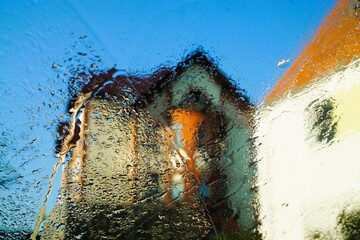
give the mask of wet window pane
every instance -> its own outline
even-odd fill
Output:
[[[105,1],[25,1],[5,1],[0,2],[0,107],[0,239],[320,239],[360,239],[360,162],[357,146],[360,142],[360,64],[360,2],[355,0],[259,2],[245,1]]]

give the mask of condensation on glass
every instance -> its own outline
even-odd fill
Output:
[[[99,75],[94,75],[88,83],[83,86],[80,94],[69,104],[76,117],[71,123],[60,123],[59,132],[63,138],[58,141],[60,155],[69,151],[70,158],[63,170],[61,195],[58,203],[43,226],[42,238],[47,239],[61,238],[70,239],[76,238],[91,239],[178,239],[253,238],[258,236],[255,191],[255,168],[253,162],[252,141],[251,136],[253,132],[253,107],[246,96],[235,88],[227,77],[200,51],[196,51],[173,69],[161,69],[152,75],[145,78],[117,74],[115,68]]]
[[[45,141],[45,136],[27,137],[27,147],[40,152],[32,157],[22,149],[11,153],[24,160],[19,167],[10,161],[0,162],[0,187],[6,190],[1,205],[6,210],[0,211],[2,221],[0,239],[148,239],[259,239],[272,240],[333,239],[360,240],[360,64],[360,0],[340,0],[297,59],[284,58],[277,63],[278,68],[287,68],[284,75],[268,94],[263,103],[256,105],[233,83],[203,51],[194,51],[173,68],[161,68],[147,76],[129,75],[122,70],[99,67],[101,60],[87,48],[75,52],[78,57],[88,56],[92,63],[90,67],[81,66],[85,58],[70,58],[66,60],[71,69],[54,63],[51,70],[65,76],[69,88],[53,89],[37,86],[38,91],[48,92],[51,101],[43,100],[36,112],[44,111],[45,107],[68,105],[69,113],[63,113],[42,127],[49,131],[52,125],[59,123],[55,133],[58,161],[48,179],[44,166],[34,166],[30,178],[23,178],[22,165],[31,164],[30,158],[42,160],[40,148],[33,148],[34,143]],[[25,201],[39,195],[48,180],[50,184],[31,235],[32,219],[36,214],[34,204]],[[10,133],[4,131],[0,144],[0,157],[10,159],[8,143],[15,145]],[[48,202],[51,191],[58,196],[56,206],[50,210]],[[54,191],[59,181],[61,185],[59,193]],[[56,178],[57,168],[61,174],[61,180]],[[20,179],[24,185],[13,187]],[[32,124],[30,129],[37,129],[37,124]],[[14,212],[20,217],[14,221]]]

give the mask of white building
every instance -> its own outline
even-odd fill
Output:
[[[359,1],[340,1],[318,31],[314,39],[305,49],[263,104],[257,110],[257,125],[256,132],[258,160],[258,178],[261,230],[265,239],[273,240],[292,239],[360,239],[360,59],[360,20],[358,16]]]

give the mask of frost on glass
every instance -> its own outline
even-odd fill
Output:
[[[47,239],[61,238],[104,239],[220,239],[224,238],[247,239],[258,239],[260,235],[257,230],[257,203],[255,197],[255,166],[253,162],[252,141],[251,135],[253,131],[253,107],[245,95],[234,87],[230,81],[201,51],[196,51],[175,68],[166,68],[160,69],[152,75],[143,77],[123,75],[112,69],[97,75],[91,75],[88,82],[82,85],[79,93],[69,104],[73,117],[71,122],[59,123],[59,132],[62,136],[58,142],[59,155],[69,154],[70,158],[63,168],[61,190],[57,206],[53,209],[47,221],[43,222],[42,238]]]

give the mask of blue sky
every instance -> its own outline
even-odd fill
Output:
[[[274,1],[186,1],[130,1],[126,3],[118,1],[113,5],[103,4],[99,6],[98,1],[80,2],[73,3],[71,7],[88,27],[96,39],[106,50],[106,56],[122,68],[135,73],[142,71],[148,72],[162,64],[174,65],[186,54],[198,46],[202,46],[210,55],[217,60],[220,67],[242,87],[246,89],[253,100],[258,102],[262,100],[267,88],[271,88],[285,70],[277,68],[277,62],[283,58],[295,58],[299,51],[309,40],[329,9],[333,6],[335,1],[288,0]]]
[[[0,218],[0,228],[28,229],[33,226],[35,217],[47,191],[47,179],[56,160],[54,152],[54,142],[58,118],[65,112],[67,99],[67,77],[63,74],[70,68],[79,65],[89,65],[96,54],[103,60],[97,63],[100,67],[117,67],[132,74],[149,73],[162,65],[174,66],[187,54],[200,46],[214,59],[223,71],[245,90],[254,102],[260,102],[286,69],[277,67],[277,62],[284,58],[293,60],[311,39],[319,25],[329,11],[335,4],[334,0],[322,1],[318,0],[234,1],[185,0],[181,1],[117,1],[113,0],[99,1],[92,0],[74,1],[18,1],[2,0],[0,4],[0,77],[0,139],[4,144],[0,144],[0,180],[8,177],[4,172],[16,169],[16,174],[10,177],[22,176],[17,180],[10,182],[6,189],[0,186],[0,209],[9,209]],[[88,56],[79,56],[76,52],[87,52]],[[50,68],[54,62],[59,66],[55,69]],[[58,173],[56,182],[60,182]],[[66,115],[61,121],[66,120]]]

